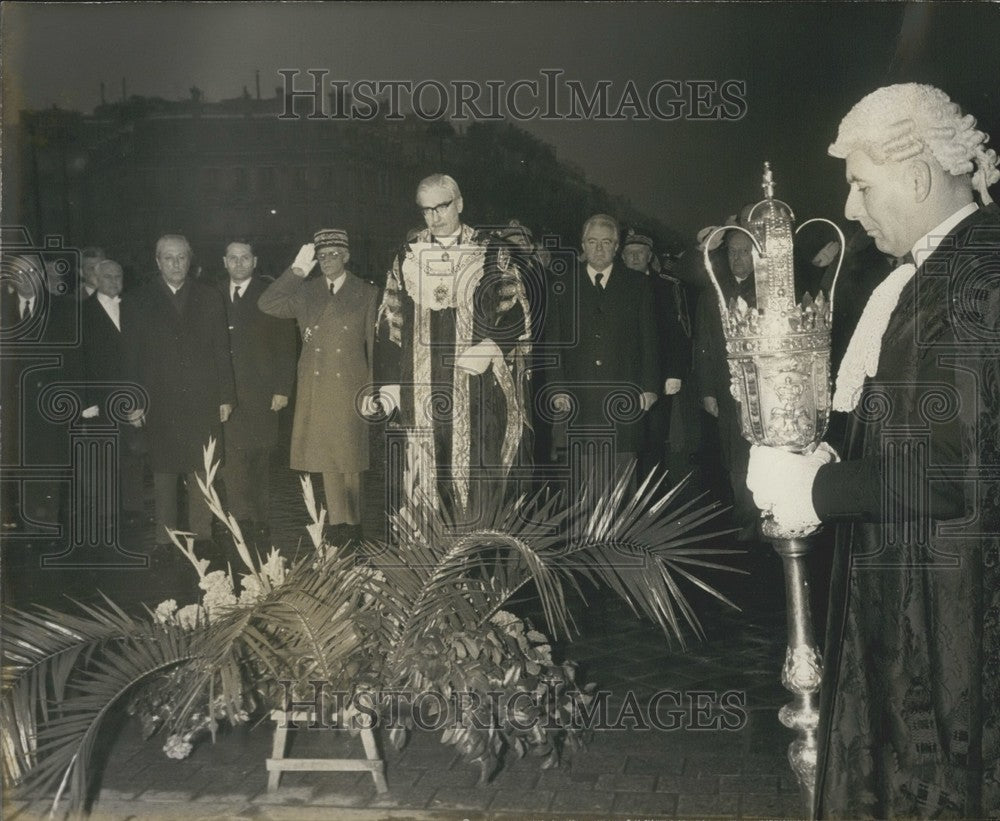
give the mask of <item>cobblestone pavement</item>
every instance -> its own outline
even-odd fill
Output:
[[[109,748],[103,780],[91,812],[96,819],[206,818],[217,819],[484,818],[551,819],[730,818],[804,817],[803,803],[784,755],[792,734],[778,723],[777,709],[792,698],[778,683],[785,633],[780,566],[777,558],[761,550],[743,562],[751,576],[719,581],[744,611],[740,614],[704,596],[693,596],[707,639],[685,653],[670,647],[659,630],[637,619],[623,602],[599,596],[576,610],[581,615],[579,638],[556,646],[556,652],[579,663],[578,682],[593,682],[609,693],[606,715],[622,729],[596,729],[585,748],[568,754],[559,768],[543,770],[533,757],[511,762],[487,786],[477,785],[478,769],[464,763],[432,733],[415,733],[401,752],[382,740],[390,791],[378,795],[368,773],[286,773],[277,792],[267,793],[264,759],[270,755],[273,725],[268,721],[222,733],[216,743],[202,742],[186,760],[175,761],[162,754],[160,737],[143,743],[136,722],[122,718]],[[59,600],[61,594],[92,600],[100,589],[127,607],[142,601],[152,607],[164,598],[194,599],[194,570],[130,569],[75,570],[38,567],[40,555],[53,549],[50,541],[39,537],[10,540],[5,546],[6,593],[16,603]],[[296,476],[278,463],[273,472],[273,541],[289,554],[305,542],[303,513]],[[360,740],[336,729],[292,732],[291,756],[363,756]],[[376,533],[381,521],[381,474],[375,469],[367,477],[365,532]],[[41,797],[6,795],[5,818],[35,818],[48,810]],[[645,720],[651,697],[664,691],[657,714],[667,729],[645,728],[620,713],[630,703],[638,706],[639,721]],[[151,545],[153,527],[149,523],[123,536],[124,545]],[[727,693],[733,709],[723,714],[703,706]]]

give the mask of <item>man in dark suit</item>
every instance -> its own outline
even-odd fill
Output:
[[[599,214],[588,219],[583,228],[583,248],[586,258],[565,287],[552,289],[546,319],[546,345],[559,361],[548,382],[552,385],[552,408],[558,413],[569,413],[575,404],[576,410],[569,423],[568,436],[575,432],[613,434],[611,453],[592,453],[581,467],[590,475],[600,464],[605,472],[635,459],[640,443],[642,415],[650,410],[663,386],[661,381],[652,287],[648,280],[614,259],[619,247],[619,226],[611,216]],[[607,473],[597,478],[596,492],[600,492],[611,478]]]
[[[178,478],[185,477],[187,486],[189,526],[202,540],[211,538],[211,513],[197,485],[195,471],[203,468],[203,449],[211,437],[220,440],[221,424],[228,420],[237,396],[231,367],[225,306],[221,294],[213,287],[188,278],[192,254],[187,238],[179,235],[163,235],[156,244],[156,262],[161,275],[126,295],[121,307],[128,376],[147,390],[150,403],[139,420],[145,424],[154,478],[158,544],[168,543],[165,529],[178,527]]]
[[[123,287],[123,271],[120,265],[111,259],[98,262],[94,277],[97,287],[95,295],[82,303],[83,371],[86,382],[85,398],[87,406],[82,415],[88,419],[99,419],[109,412],[107,405],[109,395],[128,381],[126,374],[124,343],[121,327],[121,294]],[[143,474],[145,449],[145,437],[140,428],[132,425],[120,425],[118,444],[118,478],[121,506],[128,524],[137,524],[143,516]]]
[[[0,295],[0,326],[3,332],[2,387],[2,462],[5,469],[33,468],[35,476],[23,480],[7,475],[2,489],[3,525],[6,531],[55,525],[65,511],[64,483],[45,474],[45,468],[64,469],[70,462],[68,430],[54,404],[49,390],[53,383],[76,380],[80,374],[78,304],[68,298],[54,295],[46,289],[45,265],[39,254],[10,255],[3,260],[5,284]]]
[[[267,315],[257,307],[258,300],[268,284],[253,275],[258,261],[250,243],[240,240],[228,244],[223,260],[228,276],[223,285],[228,322],[231,357],[237,395],[237,405],[224,427],[226,460],[222,469],[226,490],[227,510],[244,524],[244,537],[264,541],[268,536],[270,456],[277,441],[279,411],[286,407],[294,383],[295,353],[294,326],[292,322]]]

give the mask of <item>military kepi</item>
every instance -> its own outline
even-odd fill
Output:
[[[653,247],[653,239],[648,235],[635,230],[634,228],[630,228],[627,233],[624,243],[625,245],[634,244],[644,245],[652,249]]]
[[[333,247],[349,249],[348,239],[348,235],[346,231],[342,229],[321,229],[315,233],[313,242],[316,251],[329,247]]]

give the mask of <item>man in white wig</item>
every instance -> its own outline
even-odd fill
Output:
[[[996,817],[1000,812],[1000,324],[997,319],[1000,290],[1000,214],[986,190],[999,179],[996,152],[986,149],[987,137],[942,91],[927,85],[907,84],[884,87],[863,98],[844,118],[829,154],[845,160],[849,189],[844,216],[859,221],[881,251],[903,260],[870,297],[837,374],[833,408],[852,415],[840,458],[826,444],[807,456],[759,446],[752,450],[747,482],[759,507],[790,528],[838,522],[822,695],[816,813],[821,817],[916,816]]]

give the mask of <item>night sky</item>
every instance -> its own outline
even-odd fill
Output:
[[[825,155],[841,117],[862,95],[888,82],[923,81],[939,84],[1000,140],[1000,7],[983,3],[928,3],[428,4],[68,4],[4,3],[3,11],[4,122],[24,108],[62,107],[90,112],[99,102],[103,80],[108,101],[119,99],[124,76],[128,93],[182,99],[196,85],[210,101],[255,93],[255,70],[260,70],[262,94],[270,98],[282,81],[278,69],[327,69],[327,80],[499,81],[507,88],[517,80],[542,81],[541,70],[557,70],[589,90],[607,80],[613,108],[631,80],[642,95],[661,80],[745,83],[745,112],[738,120],[691,119],[609,122],[592,117],[577,121],[544,122],[538,117],[518,124],[555,146],[560,159],[581,168],[589,178],[688,235],[758,198],[761,161],[772,162],[780,195],[802,219],[821,214],[843,223],[843,164]]]

